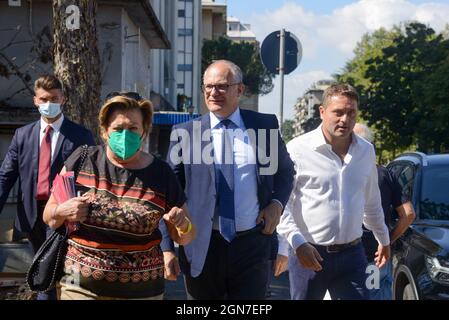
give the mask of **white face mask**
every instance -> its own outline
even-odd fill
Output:
[[[38,104],[40,114],[46,118],[50,118],[49,119],[57,117],[61,112],[61,104],[57,103],[54,103],[49,102],[42,104]]]

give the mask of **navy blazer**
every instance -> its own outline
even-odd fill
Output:
[[[212,144],[211,137],[201,142],[201,150],[195,150],[192,139],[202,135],[206,130],[210,130],[210,115],[206,114],[199,118],[173,127],[172,137],[167,160],[177,176],[186,194],[188,208],[197,229],[197,237],[188,245],[184,246],[184,251],[189,262],[191,275],[195,277],[201,273],[209,246],[212,229],[213,218],[216,205],[216,190],[214,164],[205,164],[202,160],[200,164],[193,163],[194,157],[200,157],[206,146]],[[293,163],[279,134],[277,118],[273,115],[259,113],[241,109],[240,113],[244,124],[247,130],[252,129],[256,132],[260,129],[267,129],[266,139],[263,144],[256,133],[256,147],[262,149],[263,153],[269,156],[270,148],[270,129],[274,129],[275,137],[277,143],[278,165],[277,171],[273,174],[267,175],[260,175],[260,168],[269,167],[269,163],[263,163],[256,150],[257,168],[257,193],[260,209],[265,208],[273,199],[277,199],[285,206],[292,190],[295,172]],[[191,160],[178,163],[173,163],[170,155],[173,151],[186,157]],[[180,142],[186,138],[179,135],[176,139],[176,134],[180,132],[179,128],[190,137],[190,149]],[[163,250],[170,250],[169,242],[165,236],[161,246]],[[165,226],[161,226],[162,232],[166,234]]]
[[[19,178],[20,189],[18,197],[17,219],[15,224],[18,230],[29,233],[33,228],[37,219],[37,207],[36,194],[38,173],[40,120],[17,129],[8,150],[0,169],[0,212],[1,212],[11,189]],[[84,144],[95,145],[95,142],[92,133],[87,129],[65,118],[64,118],[54,153],[50,171],[50,184],[63,167],[65,161],[75,149]]]

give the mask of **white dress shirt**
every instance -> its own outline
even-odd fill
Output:
[[[60,131],[64,117],[62,114],[61,117],[57,120],[51,124],[49,124],[42,119],[42,117],[41,116],[40,123],[40,128],[39,147],[41,144],[45,134],[45,130],[48,125],[50,125],[53,129],[51,133],[51,162],[53,162],[54,157],[54,153],[58,139],[60,135]]]
[[[321,245],[342,244],[350,242],[362,236],[362,223],[373,232],[377,240],[383,245],[390,245],[388,230],[384,222],[384,218],[379,190],[374,148],[370,143],[354,134],[348,152],[343,162],[326,141],[321,126],[313,131],[294,139],[287,144],[287,149],[296,167],[296,172],[294,188],[276,231],[283,235],[294,250],[306,242]],[[285,251],[281,248],[279,252]]]
[[[259,204],[257,194],[257,179],[256,172],[257,168],[256,161],[256,153],[250,142],[248,137],[245,133],[246,128],[241,117],[239,108],[227,118],[232,121],[235,129],[241,129],[243,134],[233,134],[233,153],[234,175],[234,202],[235,214],[236,232],[248,230],[256,226],[256,220],[259,213]],[[210,112],[210,121],[213,144],[214,152],[214,161],[218,162],[221,158],[223,126],[220,123],[221,119]],[[215,214],[213,228],[218,230],[218,215]]]

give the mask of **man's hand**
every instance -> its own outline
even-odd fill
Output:
[[[180,273],[180,269],[179,265],[175,252],[171,251],[164,251],[163,253],[164,265],[164,276],[166,280],[175,281],[176,281],[177,277]]]
[[[283,255],[278,254],[274,263],[274,276],[276,276],[277,277],[288,269],[288,257]]]
[[[299,261],[305,268],[310,269],[317,272],[322,270],[322,266],[319,262],[324,261],[315,247],[308,243],[304,243],[296,249],[296,255]]]
[[[282,208],[280,204],[276,202],[273,201],[259,213],[259,216],[257,217],[256,222],[258,224],[264,221],[264,228],[261,233],[268,234],[272,234],[275,230],[280,221],[280,219],[282,212]]]
[[[376,266],[379,268],[382,268],[386,263],[390,257],[390,246],[384,246],[380,244],[379,244],[377,252],[375,253],[375,257],[374,261],[376,262]]]

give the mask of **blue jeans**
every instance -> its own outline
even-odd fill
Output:
[[[392,300],[392,286],[393,282],[392,271],[392,262],[390,258],[383,267],[379,269],[379,288],[369,289],[370,300]],[[374,262],[368,264],[375,266]]]
[[[323,260],[321,263],[322,267],[321,271],[315,273],[308,283],[308,287],[306,297],[307,300],[322,300],[328,290],[333,300],[341,299],[342,300],[365,300],[369,299],[368,291],[366,285],[367,273],[366,275],[367,260],[362,243],[361,243],[338,252],[327,252],[325,248],[318,246],[316,247]]]

